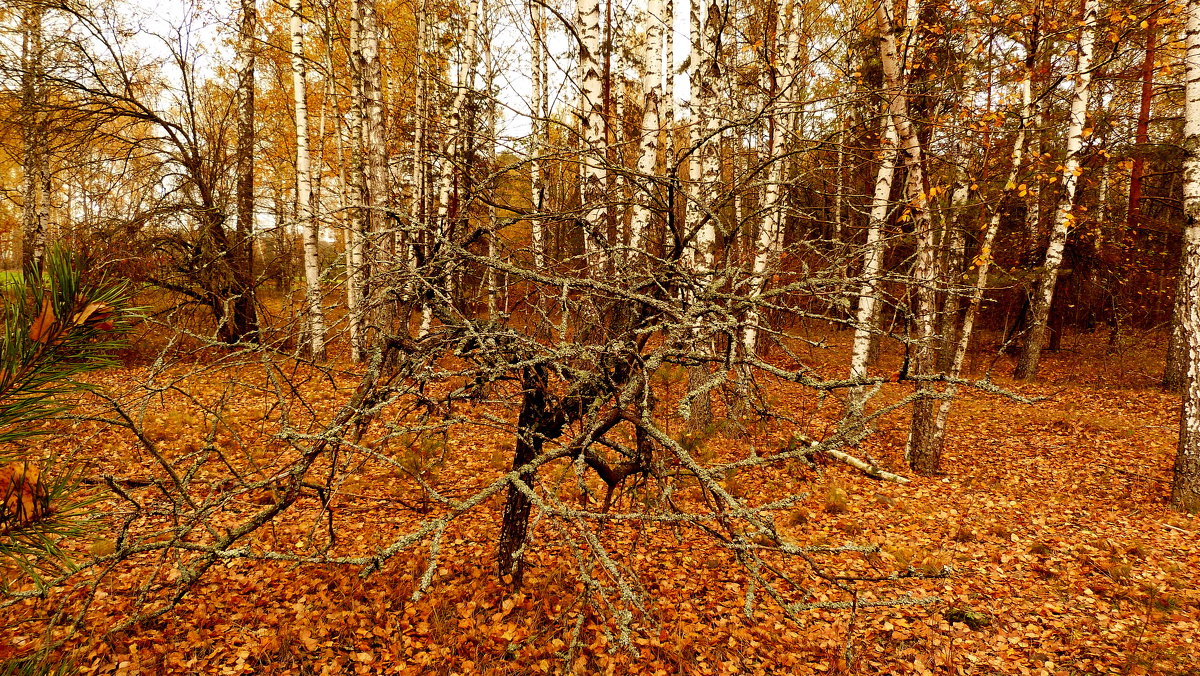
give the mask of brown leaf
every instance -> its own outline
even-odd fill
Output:
[[[41,312],[31,325],[29,335],[30,339],[37,342],[48,342],[54,325],[57,320],[50,299],[45,299],[43,303]]]
[[[81,326],[86,323],[99,324],[111,324],[107,321],[115,311],[114,307],[107,303],[94,301],[88,303],[83,310],[73,315],[72,319],[72,323],[77,326]]]

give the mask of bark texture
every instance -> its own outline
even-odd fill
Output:
[[[1184,204],[1186,219],[1184,263],[1179,277],[1185,280],[1185,310],[1182,315],[1182,331],[1188,355],[1187,379],[1182,404],[1179,442],[1174,468],[1171,496],[1171,506],[1186,512],[1200,512],[1200,0],[1189,0],[1187,6],[1186,90],[1184,144],[1186,154],[1184,169]]]
[[[255,82],[257,39],[257,9],[255,0],[242,0],[237,49],[237,135],[235,151],[236,193],[236,232],[228,257],[231,270],[232,287],[229,301],[232,306],[222,326],[222,337],[228,342],[257,341],[258,322],[255,294],[254,250],[255,194],[254,171],[255,137]]]
[[[900,52],[900,46],[909,44],[914,25],[897,26],[894,21],[894,5],[891,0],[884,0],[876,13],[880,35],[880,54],[887,94],[890,98],[889,116],[895,126],[906,176],[905,191],[907,220],[911,221],[916,244],[913,267],[914,311],[917,332],[915,356],[910,363],[910,373],[920,376],[933,374],[937,366],[936,323],[936,284],[937,270],[936,240],[924,178],[922,145],[915,126],[910,118],[907,75]],[[924,476],[940,472],[940,447],[931,442],[934,429],[933,388],[929,383],[920,383],[917,388],[926,395],[914,402],[909,434],[906,446],[906,459],[913,470]],[[919,13],[916,0],[908,2],[908,21],[914,22]]]
[[[41,269],[45,251],[49,214],[49,160],[45,104],[46,92],[44,78],[43,16],[44,10],[40,3],[30,2],[23,9],[21,20],[22,55],[20,124],[22,135],[22,268],[28,270],[31,266]]]
[[[311,354],[316,359],[323,359],[325,355],[325,323],[320,279],[318,225],[314,217],[308,125],[307,86],[307,71],[304,50],[304,25],[302,0],[289,0],[291,40],[291,62],[292,66],[296,136],[296,210],[303,243],[305,279],[306,285],[306,323]]]

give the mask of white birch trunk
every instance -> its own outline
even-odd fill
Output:
[[[1184,147],[1186,152],[1184,171],[1184,195],[1186,222],[1184,260],[1180,275],[1187,283],[1179,285],[1186,299],[1181,323],[1188,357],[1187,378],[1183,396],[1179,441],[1174,468],[1171,497],[1171,505],[1180,510],[1193,513],[1200,512],[1200,0],[1188,0],[1186,36],[1186,77]]]
[[[835,244],[842,242],[844,229],[843,210],[845,191],[845,160],[846,154],[845,150],[846,136],[850,128],[850,122],[845,110],[842,111],[844,121],[836,137],[837,149],[837,157],[835,171],[833,216],[833,237]]]
[[[463,110],[472,84],[477,52],[479,0],[472,0],[468,10],[468,20],[463,46],[463,53],[465,61],[455,84],[456,92],[449,111],[447,110],[448,128],[444,146],[448,153],[453,153],[459,147],[463,130]],[[439,176],[437,195],[437,220],[436,227],[446,228],[449,212],[449,203],[457,164],[452,157],[448,157],[443,163]]]
[[[390,199],[385,131],[385,111],[383,103],[382,68],[380,49],[380,31],[375,0],[355,0],[360,5],[362,102],[363,109],[362,150],[364,158],[366,209],[363,238],[363,309],[369,334],[365,336],[365,347],[371,348],[379,332],[385,330],[391,319],[386,313],[381,292],[386,285],[383,274],[389,263],[387,256],[396,249],[392,238],[385,230]]]
[[[545,193],[542,158],[545,152],[547,122],[546,99],[546,30],[545,9],[539,0],[529,0],[531,19],[531,73],[532,85],[531,108],[531,159],[530,163],[531,183],[531,210],[536,213],[530,218],[531,242],[534,268],[540,270],[544,268],[545,240],[543,229],[543,221],[538,214],[544,207]]]
[[[880,296],[879,282],[885,249],[883,235],[890,206],[890,198],[895,174],[899,143],[891,116],[886,114],[883,119],[884,133],[881,140],[880,163],[875,180],[875,185],[870,207],[862,273],[862,284],[859,294],[854,340],[852,349],[850,378],[860,379],[867,378],[872,342],[877,329],[875,322]],[[851,389],[848,399],[848,407],[853,417],[858,418],[862,416],[868,390],[865,385]]]
[[[927,376],[936,366],[935,326],[936,320],[936,292],[934,287],[937,275],[936,238],[925,190],[922,159],[923,151],[916,131],[909,117],[907,73],[903,72],[897,43],[906,43],[907,30],[893,24],[894,6],[892,0],[883,0],[877,14],[880,31],[880,53],[885,84],[890,100],[890,113],[895,126],[907,175],[905,190],[908,217],[913,224],[916,248],[910,288],[915,299],[915,314],[917,329],[915,357],[909,365],[910,373]],[[906,458],[913,469],[922,475],[939,472],[940,454],[932,452],[926,440],[933,424],[932,399],[924,398],[914,402],[912,421],[906,448]],[[920,15],[915,0],[910,0],[908,10],[909,18]],[[922,390],[930,390],[929,385],[920,385]]]
[[[306,67],[304,52],[304,24],[302,16],[302,0],[289,0],[291,41],[291,60],[294,94],[296,138],[296,208],[303,241],[304,263],[306,287],[306,321],[311,353],[314,359],[323,359],[325,355],[325,325],[320,283],[318,225],[314,218],[312,198],[311,164],[309,146]]]
[[[645,0],[645,5],[639,15],[640,32],[645,35],[641,63],[643,111],[641,124],[634,206],[631,222],[631,254],[636,255],[639,250],[643,250],[645,233],[650,223],[655,185],[654,177],[657,161],[661,123],[660,105],[662,97],[661,48],[663,23],[661,0]]]
[[[361,14],[361,3],[355,0],[351,4],[351,13],[349,31],[349,59],[350,79],[348,124],[343,145],[348,147],[350,157],[344,182],[345,204],[351,211],[345,234],[345,255],[347,303],[351,359],[356,362],[363,362],[367,357],[366,318],[367,277],[365,243],[369,223],[366,160],[363,151],[363,144],[366,113],[363,89],[363,72]]]
[[[469,90],[472,85],[477,53],[479,0],[473,0],[468,9],[468,18],[462,51],[464,60],[455,83],[455,96],[447,113],[448,125],[446,137],[443,143],[447,155],[438,174],[438,184],[436,197],[437,217],[429,228],[445,233],[449,231],[449,211],[451,192],[458,163],[455,156],[462,142],[463,112]],[[425,336],[432,327],[432,310],[427,302],[422,309],[422,318],[419,335]]]
[[[576,5],[579,40],[580,103],[579,117],[584,146],[582,150],[582,179],[581,192],[585,250],[591,263],[600,262],[592,257],[601,247],[601,234],[604,228],[604,192],[606,176],[605,130],[603,116],[603,92],[600,62],[600,0],[577,0]]]
[[[1062,174],[1063,193],[1055,214],[1055,220],[1038,284],[1032,299],[1028,332],[1015,374],[1018,379],[1031,379],[1035,377],[1044,340],[1046,335],[1050,310],[1068,233],[1075,220],[1073,212],[1074,202],[1079,176],[1082,172],[1080,160],[1092,74],[1091,73],[1098,8],[1098,0],[1085,0],[1079,43],[1076,80],[1071,104],[1067,138],[1066,157]]]
[[[490,13],[491,5],[485,0],[480,0],[481,23],[484,27],[483,32],[484,89],[490,93],[496,80],[495,64],[493,60],[491,28],[494,20]],[[490,173],[494,175],[496,167],[495,152],[498,142],[498,114],[496,98],[489,96],[486,103],[486,121],[487,137],[485,141],[485,151],[489,159]],[[491,199],[487,207],[487,257],[493,261],[497,260],[498,253],[497,238],[496,179],[490,182]],[[489,264],[484,270],[488,316],[489,320],[495,321],[499,319],[498,308],[498,297],[497,270]]]
[[[800,87],[800,3],[793,0],[786,11],[777,14],[776,35],[783,36],[782,56],[776,69],[776,78],[782,88],[776,95],[777,112],[768,118],[767,160],[769,164],[761,212],[763,216],[754,248],[754,255],[751,272],[756,291],[760,293],[765,289],[768,268],[779,253],[782,243],[784,215],[780,197],[784,178],[782,153],[785,137],[791,129],[795,117],[792,110]],[[756,305],[749,311],[742,336],[743,348],[747,356],[756,352],[762,313]]]
[[[685,206],[685,232],[693,237],[690,252],[693,266],[702,271],[711,268],[717,225],[707,207],[708,198],[712,193],[719,177],[719,139],[715,138],[719,123],[715,101],[719,77],[718,55],[714,53],[723,25],[718,14],[712,11],[717,5],[707,6],[708,12],[704,12],[703,0],[691,0],[689,18],[691,51],[688,59],[690,89],[688,107],[690,150],[687,166],[688,181]]]
[[[1005,193],[997,202],[980,245],[980,250],[975,260],[976,272],[963,322],[953,349],[947,375],[955,379],[961,375],[978,311],[981,304],[994,257],[993,250],[1003,214],[1002,205],[1017,195],[1019,187],[1018,182],[1025,149],[1028,123],[1033,113],[1032,96],[1033,58],[1031,54],[1021,90],[1022,102],[1018,130],[1010,157],[1009,171],[1005,187]],[[938,406],[930,443],[939,449],[944,445],[946,427],[957,385],[951,382],[943,393],[945,397]],[[1031,51],[1036,51],[1037,45],[1030,46]]]
[[[427,228],[420,227],[427,217],[427,145],[429,110],[429,79],[426,69],[426,55],[428,51],[428,7],[424,1],[415,7],[416,19],[416,42],[414,58],[414,74],[415,82],[413,108],[414,122],[413,140],[409,162],[411,181],[411,198],[409,206],[409,226],[405,231],[404,251],[407,276],[405,283],[405,296],[413,303],[421,291],[418,276],[418,251]],[[409,331],[410,315],[406,312],[401,321],[405,332]]]
[[[48,161],[46,150],[48,144],[45,138],[44,84],[42,80],[43,58],[42,18],[44,10],[38,3],[29,3],[23,11],[22,18],[21,130],[23,147],[22,162],[22,268],[35,267],[40,270],[43,262],[49,218]]]

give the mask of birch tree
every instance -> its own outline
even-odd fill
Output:
[[[880,34],[880,55],[884,76],[885,90],[890,102],[889,114],[896,128],[901,157],[906,171],[905,195],[906,218],[912,222],[916,246],[910,289],[914,299],[914,312],[917,331],[915,356],[909,365],[910,373],[918,376],[931,375],[936,368],[937,352],[935,341],[936,303],[936,234],[932,221],[924,179],[923,150],[917,131],[909,116],[908,83],[898,46],[909,43],[906,35],[916,27],[912,24],[897,26],[894,21],[894,4],[889,0],[885,0],[879,6],[877,17]],[[907,461],[914,470],[922,474],[934,474],[940,470],[940,452],[930,441],[934,423],[932,388],[928,382],[917,385],[925,395],[914,401],[911,424],[905,454]],[[909,0],[907,13],[909,22],[919,16],[916,0]]]
[[[546,192],[543,159],[546,149],[549,119],[547,86],[548,82],[546,35],[547,25],[544,6],[540,0],[528,0],[531,26],[530,41],[531,65],[530,140],[531,208],[535,213],[530,219],[532,255],[535,268],[542,269],[545,264],[545,239],[543,220],[536,215],[544,209]]]
[[[643,248],[645,232],[649,226],[654,204],[657,199],[654,178],[661,139],[661,114],[660,107],[662,100],[661,46],[663,29],[662,6],[661,0],[646,0],[639,14],[639,22],[644,40],[641,58],[642,101],[643,109],[640,130],[639,152],[636,166],[638,175],[637,190],[631,224],[631,249],[634,254]]]
[[[594,263],[600,260],[594,256],[603,245],[602,236],[606,180],[605,157],[605,138],[603,85],[599,58],[601,49],[600,30],[601,17],[599,0],[576,0],[576,14],[578,41],[578,78],[579,94],[578,115],[582,145],[581,156],[581,181],[580,190],[584,247],[590,261]]]
[[[229,341],[257,340],[258,321],[255,297],[254,252],[255,196],[255,80],[258,18],[256,0],[241,0],[236,54],[237,92],[237,108],[235,160],[236,188],[236,229],[230,257],[232,282],[231,307],[226,319],[229,324],[225,332]]]
[[[25,4],[21,16],[21,96],[20,122],[22,138],[22,269],[41,268],[44,256],[49,218],[49,175],[47,146],[46,103],[46,84],[43,76],[44,62],[43,23],[44,7],[37,1]]]
[[[1186,281],[1182,286],[1185,310],[1182,314],[1182,332],[1186,342],[1188,358],[1187,376],[1182,405],[1179,442],[1175,461],[1170,503],[1178,509],[1189,512],[1200,512],[1200,0],[1187,0],[1186,71],[1184,148],[1186,152],[1184,170],[1184,192],[1186,224],[1183,265],[1179,276]]]
[[[437,216],[435,221],[427,225],[431,233],[436,232],[441,237],[452,236],[451,219],[457,215],[451,213],[451,199],[456,173],[460,168],[462,148],[465,142],[464,112],[469,92],[471,88],[477,63],[478,19],[482,0],[472,0],[469,6],[462,49],[462,61],[459,65],[455,82],[455,94],[447,114],[447,128],[444,146],[447,154],[442,163],[437,179],[436,204]],[[427,294],[449,293],[439,270],[426,270],[424,282],[427,286]],[[422,311],[421,335],[428,333],[432,316],[427,302]]]
[[[874,190],[870,204],[861,275],[862,283],[859,290],[854,339],[852,347],[850,378],[862,380],[868,376],[868,367],[873,339],[878,329],[878,306],[881,300],[880,280],[885,249],[884,231],[891,205],[890,197],[895,175],[899,142],[891,116],[885,113],[881,122],[884,128],[879,155],[879,164],[874,183]],[[857,386],[850,390],[848,398],[849,410],[856,419],[862,416],[868,390],[867,386]]]
[[[375,0],[354,0],[358,6],[360,38],[359,65],[362,119],[361,136],[365,195],[362,208],[365,212],[363,220],[364,265],[367,279],[362,298],[371,333],[365,337],[368,349],[390,321],[383,302],[382,289],[387,284],[383,272],[391,265],[390,254],[395,249],[385,228],[388,222],[387,211],[390,200],[390,182],[388,176],[380,37],[381,33]]]
[[[415,40],[414,71],[415,83],[412,109],[413,125],[413,139],[410,150],[409,174],[411,178],[409,212],[409,226],[406,231],[406,240],[403,247],[406,255],[405,263],[410,274],[405,290],[408,296],[415,297],[421,294],[417,277],[419,254],[424,245],[423,238],[429,238],[429,228],[421,226],[427,223],[429,210],[429,181],[428,144],[430,113],[430,76],[428,71],[430,30],[428,18],[429,12],[428,2],[423,0],[414,7],[416,36]],[[424,311],[422,317],[422,326],[426,325]]]
[[[1092,74],[1092,65],[1098,8],[1098,0],[1085,0],[1082,17],[1074,88],[1071,102],[1067,138],[1066,156],[1061,176],[1063,192],[1055,213],[1054,224],[1037,285],[1034,291],[1029,318],[1029,329],[1014,376],[1022,380],[1035,378],[1042,348],[1047,334],[1048,320],[1068,234],[1076,219],[1074,212],[1076,191],[1082,170],[1080,155],[1083,143]]]
[[[800,24],[802,2],[791,0],[783,11],[777,13],[775,34],[780,42],[772,47],[778,55],[775,62],[765,67],[766,88],[774,101],[767,103],[775,109],[766,116],[767,141],[765,162],[769,163],[762,201],[762,217],[755,242],[751,272],[753,289],[759,293],[765,290],[769,265],[780,255],[784,215],[781,193],[784,181],[784,164],[783,152],[787,133],[794,128],[797,117],[795,111],[800,97],[801,83],[801,36],[803,28]],[[742,349],[748,354],[756,352],[762,320],[761,311],[755,306],[748,314],[742,338]]]
[[[295,129],[296,133],[296,210],[303,243],[305,280],[306,284],[306,323],[311,354],[317,360],[325,357],[325,325],[319,265],[319,226],[314,217],[311,162],[309,148],[306,57],[304,51],[304,24],[302,0],[289,0],[291,48],[291,61],[293,80]]]
[[[691,41],[689,58],[690,104],[690,154],[688,160],[688,186],[685,211],[686,235],[692,242],[691,251],[693,264],[702,271],[711,265],[716,241],[717,223],[708,206],[719,177],[719,141],[717,137],[720,123],[717,116],[716,97],[721,77],[720,55],[717,51],[722,43],[722,32],[725,26],[721,16],[722,8],[716,3],[707,3],[703,0],[692,0],[689,17]]]
[[[366,207],[368,199],[365,162],[362,140],[364,136],[365,116],[363,85],[362,28],[361,1],[351,0],[348,42],[349,95],[345,132],[339,135],[339,142],[349,153],[349,163],[345,161],[344,153],[339,152],[343,208],[350,208],[344,233],[344,259],[346,274],[347,317],[351,359],[356,362],[363,362],[367,356],[366,321],[367,269],[366,262],[366,234],[369,227],[369,219]],[[327,58],[332,73],[332,55]]]
[[[1027,51],[1025,74],[1020,86],[1021,102],[1018,114],[1017,129],[1009,159],[1008,171],[1002,195],[995,201],[973,265],[975,272],[973,280],[969,286],[967,307],[957,332],[957,339],[948,343],[948,362],[945,374],[952,380],[944,389],[937,405],[934,421],[926,442],[932,453],[940,457],[945,441],[946,428],[958,385],[956,381],[961,375],[976,320],[995,258],[995,246],[1006,204],[1010,203],[1020,195],[1019,179],[1024,158],[1028,126],[1033,114],[1033,79],[1040,41],[1039,16],[1035,13]]]

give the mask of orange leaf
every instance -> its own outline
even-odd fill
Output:
[[[72,323],[77,326],[82,325],[90,321],[101,322],[106,319],[112,314],[113,310],[112,306],[106,303],[92,301],[83,310],[75,314],[72,318]]]
[[[48,342],[52,327],[57,322],[50,300],[46,299],[43,303],[41,312],[31,325],[29,336],[31,340],[38,342]]]

